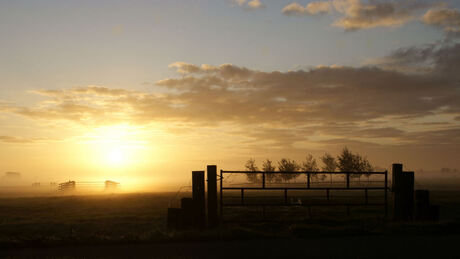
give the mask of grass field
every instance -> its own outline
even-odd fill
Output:
[[[293,208],[274,209],[266,214],[267,219],[276,217],[277,221],[261,221],[260,210],[250,209],[226,211],[227,216],[239,218],[243,215],[247,219],[255,219],[249,222],[232,222],[224,224],[216,229],[201,231],[169,231],[166,227],[166,210],[175,194],[171,193],[144,193],[40,197],[0,198],[0,247],[8,249],[18,249],[22,247],[50,247],[97,245],[130,244],[147,244],[210,241],[272,240],[277,239],[320,238],[346,239],[351,236],[378,236],[385,237],[404,236],[451,237],[456,238],[460,236],[460,191],[438,191],[431,194],[432,202],[441,206],[441,220],[437,223],[422,222],[405,224],[391,222],[383,218],[382,209],[353,209],[349,217],[341,208],[313,209],[311,217],[305,215],[305,210]]]

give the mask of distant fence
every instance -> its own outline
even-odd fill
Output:
[[[309,208],[313,206],[346,206],[348,215],[350,206],[380,206],[384,207],[385,218],[388,213],[388,172],[310,172],[306,171],[300,172],[277,172],[255,171],[230,171],[220,170],[220,214],[222,217],[224,207],[237,207],[256,206],[263,207],[265,212],[265,206],[305,206]],[[359,200],[356,195],[352,198],[345,201],[339,201],[332,198],[332,192],[361,192],[363,197]],[[295,199],[289,193],[310,192],[320,192],[324,191],[324,199],[320,200],[316,199],[311,199],[307,197]],[[265,199],[260,195],[247,196],[248,191],[256,191],[269,193],[276,196],[269,199]],[[373,197],[371,201],[369,193],[375,191],[381,194]],[[232,192],[233,195],[223,195],[227,192]]]
[[[114,190],[118,188],[120,183],[108,180],[104,182],[92,181],[84,181],[82,182],[70,181],[58,184],[58,190],[67,192],[68,191],[73,191],[77,189],[78,187],[78,190],[95,190],[99,189],[108,190]]]

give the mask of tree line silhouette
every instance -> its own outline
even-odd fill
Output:
[[[267,172],[274,172],[278,171],[280,173],[266,174],[266,181],[270,183],[278,183],[287,182],[298,177],[302,171],[311,172],[311,177],[318,181],[325,181],[327,176],[326,174],[321,174],[317,161],[311,154],[308,154],[304,160],[300,162],[286,158],[281,158],[275,166],[273,161],[269,159],[264,160],[262,164],[261,170]],[[341,172],[369,172],[374,170],[374,168],[370,163],[367,158],[357,153],[353,153],[346,147],[344,147],[339,155],[335,157],[328,153],[326,153],[322,156],[320,158],[322,165],[321,169],[326,172],[334,172],[337,170]],[[246,171],[253,172],[259,171],[255,159],[251,158],[246,162],[245,167]],[[260,174],[247,173],[246,175],[249,182],[256,183],[262,181]],[[354,174],[349,177],[361,178],[362,174]],[[299,174],[294,174],[291,172],[299,172]],[[332,181],[332,174],[331,176],[331,183]]]

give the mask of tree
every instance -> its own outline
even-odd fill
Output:
[[[273,163],[270,159],[266,159],[263,163],[262,168],[263,171],[270,172],[274,172],[276,169]],[[266,180],[269,182],[276,182],[281,181],[279,174],[266,174]]]
[[[373,170],[373,167],[367,159],[358,154],[354,154],[346,147],[345,146],[341,153],[337,158],[338,162],[338,166],[341,172],[368,172]],[[362,174],[355,174],[351,176],[354,177],[360,178]]]
[[[278,170],[282,172],[294,172],[298,170],[299,169],[299,165],[293,160],[282,158],[278,163]],[[294,179],[298,176],[298,174],[282,173],[280,175],[282,180],[286,182],[287,181]]]
[[[337,167],[337,163],[334,157],[328,153],[325,153],[321,158],[323,165],[322,169],[325,171],[329,172],[333,172],[335,171]]]
[[[335,172],[335,171],[337,167],[337,163],[334,157],[328,153],[325,153],[321,158],[323,165],[322,169],[325,171],[330,172]],[[332,173],[330,176],[331,182],[332,184],[332,175],[333,177]]]
[[[318,166],[316,161],[310,153],[309,155],[307,155],[305,160],[302,164],[302,170],[310,172],[318,172],[319,170]],[[322,181],[323,180],[327,177],[323,174],[312,173],[312,177]]]
[[[319,171],[319,169],[317,165],[316,158],[315,160],[311,154],[310,154],[308,155],[307,155],[305,160],[302,164],[302,170],[311,172],[315,172]]]
[[[258,171],[258,168],[256,164],[255,159],[251,158],[246,162],[245,166],[246,170],[246,171],[253,172]],[[257,174],[252,173],[248,173],[246,174],[248,181],[252,182],[250,183],[255,183],[259,181],[258,176]]]

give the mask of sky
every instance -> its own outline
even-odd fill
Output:
[[[204,170],[207,164],[217,164],[220,169],[241,169],[248,158],[255,158],[259,164],[265,159],[291,158],[300,161],[310,154],[318,158],[326,152],[337,155],[344,146],[367,157],[373,165],[387,170],[397,161],[414,170],[422,169],[460,168],[460,76],[458,69],[460,63],[460,5],[459,1],[389,0],[271,1],[267,0],[163,1],[2,1],[0,9],[0,172],[17,171],[28,181],[104,180],[110,179],[131,185],[150,185],[157,189],[173,188],[189,181],[191,170]]]

